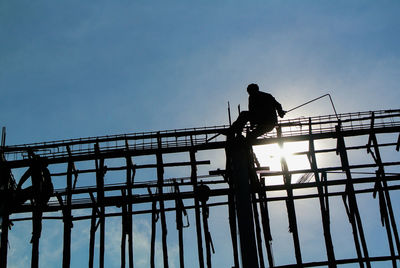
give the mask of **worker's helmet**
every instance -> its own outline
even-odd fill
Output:
[[[259,86],[257,84],[251,83],[253,84],[249,84],[247,88],[247,92],[250,94],[254,92],[259,91]]]

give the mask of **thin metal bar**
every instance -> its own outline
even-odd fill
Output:
[[[100,241],[99,262],[99,266],[100,268],[104,268],[104,263],[105,241],[105,217],[104,194],[104,177],[105,173],[104,166],[104,158],[101,157],[99,160],[95,160],[96,168],[97,172],[96,173],[97,195],[97,199],[98,205],[100,209],[99,219],[100,233]],[[99,145],[95,143],[95,150],[97,155],[100,155]]]
[[[390,227],[390,223],[393,231],[393,233],[396,244],[398,254],[400,251],[400,241],[397,229],[397,227],[394,215],[389,192],[387,188],[388,186],[387,184],[385,172],[380,153],[379,146],[375,133],[371,132],[369,137],[369,141],[367,145],[367,152],[371,154],[378,166],[377,177],[380,180],[376,182],[380,188],[381,191],[383,187],[383,193],[381,193],[381,199],[384,204],[383,208],[386,216],[385,218],[387,231],[388,239],[392,257],[395,255]],[[376,114],[372,113],[371,124],[371,129],[373,129],[375,121],[375,115]],[[371,142],[374,148],[374,154],[370,148]],[[394,262],[393,267],[397,266],[396,262]],[[387,218],[387,214],[389,216],[390,222]],[[384,185],[381,188],[381,182]]]
[[[292,232],[295,252],[296,261],[297,265],[302,266],[302,260],[300,244],[298,233],[297,223],[294,202],[293,195],[293,191],[289,186],[287,189],[287,196],[286,205],[288,214],[289,224],[289,231]],[[281,166],[283,174],[284,180],[284,185],[291,186],[291,175],[288,168],[285,158],[281,156]],[[280,126],[277,130],[277,136],[280,137],[281,135],[281,130]],[[278,143],[281,149],[283,147],[283,143],[280,139]]]
[[[68,162],[67,173],[67,182],[66,193],[67,191],[65,208],[63,211],[64,228],[63,249],[63,268],[69,268],[70,266],[71,250],[71,236],[72,220],[71,211],[72,195],[71,190],[72,192],[72,162]]]
[[[341,125],[339,120],[339,124],[336,126],[337,138],[337,145],[338,153],[340,157],[343,169],[345,171],[347,180],[346,189],[347,196],[348,200],[348,214],[350,221],[352,225],[354,239],[356,244],[357,253],[360,265],[360,267],[364,267],[361,253],[359,247],[357,233],[359,234],[364,255],[366,259],[366,264],[368,268],[371,268],[370,264],[368,251],[363,230],[362,225],[361,219],[359,214],[358,207],[355,194],[354,189],[352,182],[352,178],[349,166],[348,156],[347,155],[345,142],[343,137],[341,134]],[[342,199],[345,201],[345,198]]]
[[[255,194],[254,191],[251,195],[252,197],[252,201],[254,216],[255,227],[256,235],[257,247],[259,259],[260,268],[264,268],[265,267],[263,255],[262,244],[261,231],[260,227],[259,216],[257,207],[257,203]]]
[[[156,199],[153,199],[152,203],[151,218],[151,235],[150,254],[150,266],[151,268],[155,268],[155,248],[156,230],[156,223],[158,219],[157,208],[156,209],[157,201]],[[151,191],[149,187],[148,190],[148,191],[151,196],[153,196]]]
[[[200,268],[204,268],[204,258],[203,254],[202,237],[201,223],[200,214],[200,207],[199,200],[197,195],[195,195],[194,198],[195,213],[196,225],[197,242],[198,246],[198,252],[199,266]],[[189,152],[190,156],[191,166],[191,181],[193,185],[193,191],[196,192],[197,188],[197,170],[195,152],[192,148]]]
[[[293,108],[287,111],[287,113],[299,108],[308,104],[315,101],[320,99],[326,96],[329,96],[330,101],[332,106],[337,119],[339,120],[338,114],[337,113],[332,99],[330,94],[328,94],[330,93],[326,94],[311,100],[307,102]]]
[[[263,230],[264,236],[264,240],[267,251],[269,267],[274,267],[274,263],[272,249],[272,237],[269,218],[268,207],[266,191],[262,190],[260,190],[259,195],[260,200],[259,204],[261,215]],[[262,189],[265,189],[265,180],[262,176],[261,181],[261,185]]]
[[[133,209],[131,199],[132,201],[132,191],[136,169],[132,162],[132,161],[131,157],[127,155],[126,157],[127,169],[126,179],[127,189],[127,197],[129,201],[127,205],[126,229],[126,230],[128,237],[128,247],[129,263],[129,267],[132,268],[134,267],[133,256],[133,232],[132,228],[133,224],[132,215],[132,211]],[[127,149],[129,150],[128,144],[126,144]]]
[[[94,256],[95,239],[96,227],[96,213],[97,211],[96,204],[93,204],[91,219],[90,231],[89,246],[89,268],[93,268]]]
[[[327,255],[329,263],[330,268],[336,267],[335,257],[332,240],[330,229],[329,208],[327,208],[328,204],[328,196],[324,201],[324,195],[323,188],[320,181],[318,170],[316,157],[315,152],[314,141],[312,137],[311,117],[308,122],[310,122],[309,127],[310,138],[309,143],[309,153],[308,157],[311,168],[314,172],[314,176],[317,186],[319,198],[323,229],[324,233],[325,243]]]
[[[7,263],[8,237],[9,217],[8,212],[4,211],[3,212],[2,216],[1,214],[2,219],[1,234],[0,257],[0,268],[7,268]]]
[[[175,181],[174,189],[175,187],[175,193],[177,194],[177,198],[175,199],[176,215],[176,227],[178,231],[179,251],[179,256],[180,268],[184,268],[184,254],[183,233],[183,221],[182,216],[184,207],[182,199],[181,200],[179,192],[180,193],[178,184]]]
[[[0,207],[1,227],[0,250],[0,268],[7,268],[8,240],[8,234],[10,221],[9,220],[9,212],[10,214],[9,207],[5,205],[11,198],[10,194],[10,190],[13,190],[10,184],[12,179],[11,175],[11,171],[3,167],[3,163],[6,161],[2,152],[0,152],[0,182],[2,182],[0,188],[3,189],[2,194],[0,197]],[[3,127],[2,140],[2,147],[4,146],[5,140],[5,127]]]
[[[33,214],[32,224],[33,228],[32,235],[32,241],[31,239],[32,246],[31,267],[32,268],[38,268],[39,266],[39,244],[41,229],[42,228],[41,223],[41,219],[42,213],[37,205],[34,205]]]
[[[125,202],[121,205],[122,217],[122,222],[121,243],[121,268],[125,268],[126,256],[126,245],[127,227],[127,216],[128,218],[127,210],[127,206]],[[125,190],[122,190],[121,193],[123,195],[121,195],[124,200],[126,200],[126,195]],[[131,214],[129,214],[130,216],[131,218]]]
[[[2,150],[4,146],[5,148],[6,133],[6,127],[3,126],[2,129],[1,144]]]
[[[164,204],[164,200],[159,200],[160,210],[161,227],[162,231],[162,242],[163,254],[163,258],[164,268],[168,268],[168,259],[167,238],[167,230],[165,212]],[[162,154],[161,154],[160,150],[162,147],[161,138],[159,135],[157,138],[158,148],[158,150],[156,154],[157,164],[157,173],[158,189],[158,193],[159,195],[163,195],[163,186],[164,174]]]
[[[377,174],[377,178],[376,187],[378,191],[381,217],[382,225],[384,225],[386,229],[388,239],[389,247],[392,259],[392,267],[397,268],[397,263],[395,259],[395,253],[390,223],[388,215],[387,203],[384,195],[383,188],[381,184],[382,182],[382,178],[383,174],[379,170],[375,173]],[[376,193],[375,191],[374,194]]]
[[[238,243],[237,238],[237,231],[236,218],[235,205],[235,201],[233,193],[228,193],[228,207],[229,219],[231,238],[232,242],[232,246],[234,261],[234,267],[239,267]]]
[[[206,254],[207,268],[211,268],[212,267],[211,258],[211,239],[208,224],[209,211],[205,200],[203,200],[201,201],[202,211],[202,216],[204,232],[206,248]]]

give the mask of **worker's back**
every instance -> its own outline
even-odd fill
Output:
[[[259,91],[252,93],[249,97],[249,109],[252,118],[251,122],[256,124],[263,123],[276,123],[277,121],[276,108],[277,110],[277,102],[271,94]]]

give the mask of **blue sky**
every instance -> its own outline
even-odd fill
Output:
[[[0,5],[0,125],[7,127],[7,145],[91,136],[227,124],[227,102],[231,102],[233,118],[237,116],[236,106],[247,107],[246,84],[259,83],[261,90],[271,93],[288,109],[327,93],[331,94],[338,113],[398,108],[400,67],[400,1],[157,1],[11,1],[1,0]],[[334,113],[327,98],[286,115],[290,118]]]

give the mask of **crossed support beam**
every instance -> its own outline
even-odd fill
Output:
[[[341,131],[341,122],[339,121],[336,127],[337,149],[337,153],[340,157],[342,168],[346,175],[346,188],[345,193],[342,197],[346,210],[352,229],[354,241],[356,249],[359,265],[363,268],[365,263],[368,268],[370,268],[371,264],[368,251],[361,219],[357,204],[356,197],[352,180],[351,169],[350,171],[347,152],[345,143],[344,138]]]
[[[95,235],[98,228],[100,227],[100,234],[99,265],[100,268],[104,268],[104,262],[105,240],[105,217],[104,194],[104,178],[106,171],[104,163],[104,158],[100,156],[99,144],[95,144],[95,152],[97,156],[95,160],[96,174],[97,197],[96,195],[96,199],[93,194],[89,193],[93,203],[92,212],[90,232],[89,253],[89,268],[93,268],[94,258]],[[99,218],[98,222],[96,224],[96,218]]]
[[[323,230],[328,261],[329,263],[329,267],[332,268],[337,266],[335,257],[330,228],[330,215],[329,211],[328,188],[326,183],[323,188],[319,174],[315,151],[314,141],[312,133],[312,129],[311,118],[309,120],[309,132],[310,136],[309,143],[309,149],[308,158],[311,168],[313,171],[318,193],[318,198],[319,200],[321,213]],[[327,177],[326,173],[323,173],[322,176],[323,181],[325,182],[327,181]]]
[[[375,190],[373,194],[375,199],[378,193],[380,210],[382,226],[386,227],[387,236],[392,259],[392,266],[397,267],[396,251],[397,249],[397,257],[400,253],[400,241],[392,205],[391,199],[388,188],[384,166],[381,157],[379,146],[375,132],[373,130],[375,122],[375,115],[376,114],[372,113],[371,124],[371,130],[368,141],[367,148],[367,153],[371,154],[371,155],[378,167],[376,171],[376,177]],[[398,143],[396,146],[396,150],[398,150],[400,138],[400,133],[399,136]],[[393,241],[393,237],[396,245],[396,250]]]
[[[398,151],[400,144],[400,134],[397,143],[378,144],[376,135],[387,132],[381,127],[381,132],[376,130],[373,113],[370,132],[364,129],[352,133],[346,129],[345,120],[342,129],[340,123],[335,132],[321,133],[311,127],[311,119],[308,134],[303,131],[301,136],[288,137],[278,131],[278,139],[265,139],[266,144],[277,143],[282,146],[284,142],[307,140],[309,144],[309,151],[300,153],[308,157],[310,168],[302,170],[290,170],[285,160],[280,161],[282,170],[264,176],[283,176],[285,185],[275,186],[265,186],[265,177],[261,177],[259,182],[254,166],[255,161],[250,144],[237,142],[233,146],[237,152],[227,150],[227,166],[224,180],[217,181],[227,187],[225,181],[229,183],[229,188],[210,190],[210,196],[226,196],[227,200],[215,203],[204,198],[208,190],[205,186],[216,182],[211,180],[205,183],[198,178],[197,165],[204,161],[196,161],[197,150],[203,150],[196,142],[189,144],[185,137],[185,148],[171,149],[163,135],[153,136],[158,140],[143,154],[156,156],[156,163],[141,165],[134,165],[131,158],[137,155],[142,155],[126,142],[126,148],[121,147],[101,150],[96,143],[93,149],[77,158],[76,151],[73,156],[67,146],[68,155],[50,164],[61,163],[68,164],[66,172],[51,175],[66,178],[66,189],[56,195],[59,203],[48,206],[23,205],[10,209],[15,212],[33,211],[32,217],[25,219],[33,221],[34,236],[32,240],[32,267],[39,267],[38,255],[41,220],[53,219],[64,220],[63,267],[69,267],[71,262],[71,234],[73,221],[91,219],[89,268],[94,266],[94,245],[96,233],[100,239],[99,266],[104,268],[105,232],[105,217],[122,216],[121,251],[121,267],[133,267],[133,214],[151,214],[152,222],[151,267],[155,267],[155,254],[163,255],[161,266],[173,265],[168,257],[166,216],[167,212],[175,213],[177,233],[179,245],[179,267],[185,267],[184,247],[183,240],[186,210],[193,209],[197,234],[197,249],[199,267],[211,268],[213,247],[209,225],[209,208],[218,205],[228,206],[232,241],[234,267],[271,267],[275,266],[272,251],[272,237],[268,214],[267,191],[280,189],[285,191],[281,197],[268,197],[268,201],[285,201],[294,244],[296,261],[292,266],[305,266],[316,265],[334,267],[341,264],[358,262],[359,266],[368,267],[375,261],[391,261],[393,267],[398,266],[400,243],[389,191],[400,189],[399,185],[387,185],[390,180],[398,180],[398,175],[386,173],[384,169],[388,166],[397,166],[400,162],[382,162],[379,149],[385,146],[396,146]],[[374,177],[362,178],[363,183],[375,183],[374,197],[378,197],[381,219],[387,234],[390,256],[370,257],[364,236],[362,224],[357,205],[356,195],[360,193],[372,193],[372,189],[355,190],[353,186],[361,180],[351,178],[354,169],[377,168]],[[319,202],[327,259],[316,263],[308,263],[303,260],[297,227],[295,200],[312,197]],[[337,259],[333,246],[330,225],[329,197],[343,195],[345,207],[353,232],[357,255],[355,259]],[[191,165],[191,183],[183,180],[179,183],[165,180],[164,167]],[[366,149],[374,159],[374,163],[350,166],[347,154],[351,149]],[[343,165],[337,167],[319,168],[316,155],[322,152],[333,152],[336,150]],[[142,168],[157,169],[157,183],[134,184],[135,170]],[[0,268],[6,268],[7,241],[8,212],[3,211],[3,227],[0,252]],[[106,171],[126,170],[126,184],[114,185],[103,185]],[[82,189],[75,189],[79,173],[96,173],[96,185]],[[367,146],[346,147],[344,137],[365,135],[370,134]],[[315,183],[300,185],[291,183],[291,174],[312,173],[315,179]],[[337,148],[316,151],[314,141],[328,138],[338,139]],[[167,153],[186,152],[190,154],[190,162],[167,163]],[[95,160],[96,168],[77,171],[73,161]],[[110,158],[126,159],[126,166],[110,167],[105,166],[105,160]],[[156,223],[161,225],[162,252],[155,252],[156,230]],[[343,169],[346,180],[327,180],[327,173]],[[317,193],[295,196],[297,188],[315,187]],[[92,214],[72,218],[72,210],[92,208]],[[328,185],[346,185],[346,192],[328,192]],[[82,194],[90,195],[92,202],[79,202],[71,197]],[[154,190],[148,195],[133,195],[132,191],[148,187]],[[54,216],[42,217],[42,212],[62,210],[62,217]],[[106,213],[105,206],[121,207],[121,213]],[[148,203],[151,208],[132,210],[135,203]],[[213,147],[205,142],[204,150],[222,148],[228,143],[223,142]],[[31,165],[29,158],[24,160],[24,168]],[[120,191],[120,197],[106,193]],[[393,133],[395,128],[397,124],[387,133]],[[188,207],[189,200],[194,201]]]
[[[11,213],[9,205],[8,205],[11,199],[11,192],[15,187],[15,182],[12,176],[10,169],[5,167],[3,163],[5,162],[4,156],[0,152],[0,208],[1,226],[0,249],[0,268],[7,268],[8,239],[8,233],[10,224],[9,217],[10,213]],[[2,146],[4,145],[5,133],[3,128]]]
[[[282,157],[281,160],[281,166],[283,174],[284,183],[287,187],[287,197],[286,204],[289,222],[289,231],[292,233],[295,252],[295,256],[297,265],[301,267],[303,262],[301,253],[300,242],[298,232],[297,221],[294,203],[293,192],[291,185],[291,175],[288,168],[287,164],[286,159]],[[277,129],[277,135],[279,139],[283,135],[280,126]],[[281,149],[283,146],[283,141],[280,139],[279,140],[278,143]]]
[[[121,267],[124,268],[125,266],[126,241],[127,236],[128,238],[128,248],[129,268],[134,268],[133,261],[133,232],[132,225],[133,227],[132,216],[132,191],[136,169],[132,161],[131,157],[127,154],[125,158],[126,158],[126,181],[127,189],[122,190],[122,195],[124,201],[121,206],[122,212],[122,227],[121,250]],[[126,141],[126,149],[128,153],[130,147]]]

